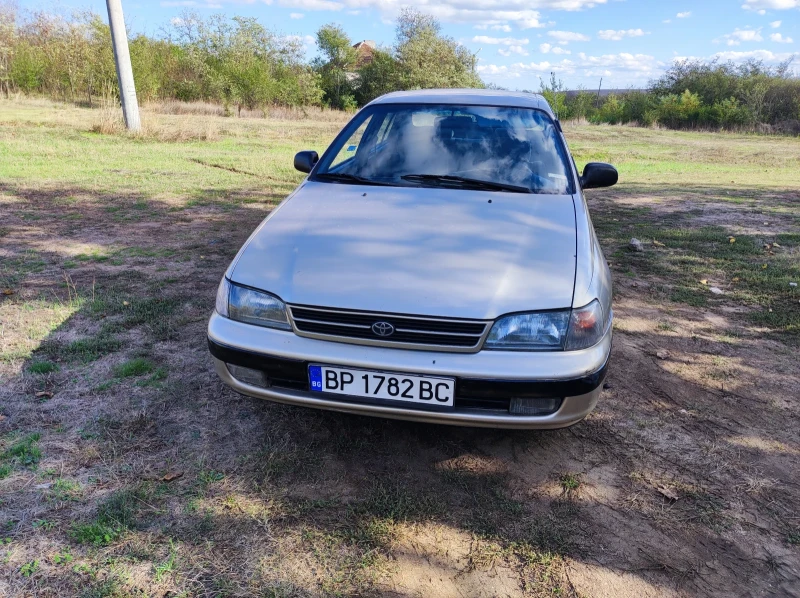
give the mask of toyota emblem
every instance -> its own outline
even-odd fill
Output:
[[[373,324],[371,328],[374,334],[381,337],[387,337],[393,334],[396,328],[390,323],[385,321],[380,321]]]

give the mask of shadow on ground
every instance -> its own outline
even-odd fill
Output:
[[[2,225],[0,285],[12,291],[0,304],[4,328],[0,430],[7,477],[0,484],[4,498],[0,522],[9,546],[0,581],[11,595],[66,596],[168,595],[229,596],[395,595],[562,595],[667,596],[798,595],[798,408],[791,381],[798,373],[792,350],[779,340],[764,339],[743,315],[715,302],[700,308],[664,301],[645,275],[625,278],[630,262],[617,263],[617,328],[608,387],[596,412],[578,427],[554,432],[491,431],[387,421],[270,404],[234,394],[216,380],[205,344],[205,326],[219,279],[236,250],[279,198],[254,192],[232,198],[209,192],[180,205],[137,195],[96,196],[89,188],[34,193],[0,184]],[[623,242],[615,227],[635,225],[620,196],[598,196],[595,223],[609,255]],[[796,195],[785,194],[774,205],[796,204]]]

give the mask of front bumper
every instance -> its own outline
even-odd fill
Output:
[[[606,372],[611,345],[611,328],[600,343],[588,349],[568,352],[523,352],[483,351],[472,354],[407,350],[364,346],[304,338],[289,332],[259,327],[230,320],[214,313],[209,321],[208,340],[216,370],[223,382],[242,394],[288,404],[359,414],[432,423],[501,428],[546,429],[566,427],[585,418],[595,408]],[[308,387],[307,367],[310,362],[365,369],[456,378],[455,406],[447,410],[426,410],[411,406],[366,403],[310,391]],[[531,416],[510,414],[507,401],[511,398],[561,398],[560,407],[551,414]],[[270,380],[272,386],[264,388],[245,383],[230,375],[226,363],[262,370]]]

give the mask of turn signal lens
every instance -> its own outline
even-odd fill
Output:
[[[216,310],[219,315],[226,317],[228,317],[228,305],[231,285],[227,278],[223,277],[218,288],[216,298]]]
[[[578,350],[587,348],[592,346],[599,342],[603,336],[605,325],[605,319],[602,307],[598,301],[594,300],[589,304],[582,308],[572,310],[565,345],[565,350]]]

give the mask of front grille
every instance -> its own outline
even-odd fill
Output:
[[[461,351],[478,350],[489,323],[481,321],[448,319],[352,311],[304,306],[290,306],[291,315],[298,334],[343,341],[386,346],[408,346],[438,348],[445,347]],[[394,332],[388,336],[381,336],[373,332],[373,323],[386,322],[394,326]]]

